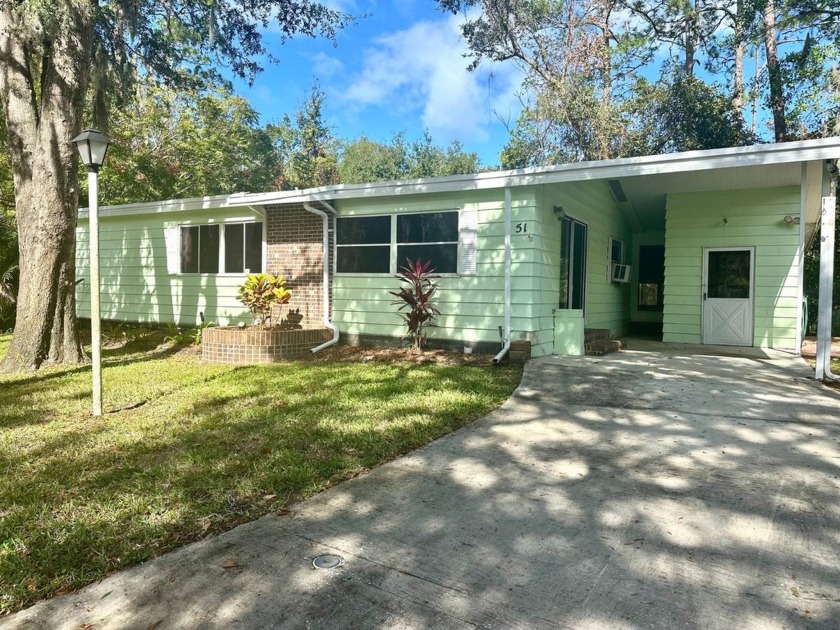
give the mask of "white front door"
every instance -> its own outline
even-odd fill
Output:
[[[703,330],[702,337],[705,344],[745,346],[753,346],[754,308],[754,248],[709,248],[704,250],[703,296],[702,319]]]

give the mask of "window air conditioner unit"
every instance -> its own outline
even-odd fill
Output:
[[[630,282],[631,266],[617,263],[612,263],[612,269],[611,276],[612,282],[619,283],[626,283]]]

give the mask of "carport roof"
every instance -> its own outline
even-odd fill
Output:
[[[238,207],[276,205],[317,201],[333,201],[428,193],[439,193],[590,181],[618,180],[631,205],[624,208],[637,231],[659,229],[667,193],[790,185],[797,185],[806,180],[806,171],[811,173],[811,192],[822,191],[822,168],[816,169],[818,162],[840,158],[840,136],[823,139],[626,158],[434,178],[337,185],[299,190],[258,193],[245,193],[112,206],[100,209],[103,216],[113,216]],[[86,208],[80,214],[86,217]]]

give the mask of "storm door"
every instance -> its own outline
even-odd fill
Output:
[[[703,344],[753,346],[754,312],[754,248],[709,248],[704,251],[704,272],[702,316],[703,326]]]

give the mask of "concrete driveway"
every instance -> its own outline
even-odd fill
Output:
[[[577,629],[676,628],[840,628],[840,396],[809,380],[802,359],[705,356],[656,346],[602,358],[548,358],[528,362],[522,385],[505,405],[484,419],[425,448],[296,506],[292,516],[270,516],[109,578],[78,593],[48,601],[0,622],[1,628],[573,628]],[[341,554],[345,565],[333,570],[313,570],[312,557],[324,553]]]

